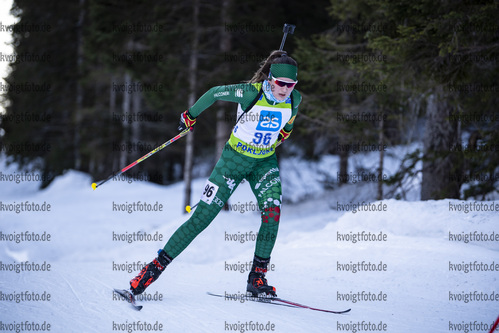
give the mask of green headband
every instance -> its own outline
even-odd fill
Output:
[[[294,81],[297,81],[297,67],[293,65],[287,64],[271,64],[270,69],[271,75],[277,78],[278,77],[283,77],[288,78]]]

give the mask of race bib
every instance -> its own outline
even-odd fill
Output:
[[[211,204],[219,188],[219,186],[215,184],[208,180],[207,181],[201,199],[201,201],[203,201],[208,204]]]

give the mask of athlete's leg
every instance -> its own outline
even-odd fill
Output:
[[[165,245],[164,250],[171,258],[175,258],[191,243],[193,239],[209,225],[218,214],[250,168],[247,158],[236,152],[227,144],[221,157],[214,169],[205,186],[201,201],[191,217],[181,226],[180,226]]]
[[[249,177],[250,185],[258,201],[259,208],[261,212],[261,223],[255,247],[255,253],[251,270],[248,276],[247,291],[255,295],[264,293],[276,296],[276,291],[274,287],[268,285],[265,276],[277,235],[280,217],[280,207],[282,194],[281,185],[277,160],[275,154],[260,161],[259,162]]]
[[[261,214],[261,224],[255,248],[255,255],[264,258],[269,258],[275,243],[279,225],[281,208],[282,192],[280,175],[276,156],[275,154],[259,162],[249,177],[250,185],[255,196],[256,196]]]
[[[166,244],[158,253],[158,257],[143,268],[139,275],[130,281],[131,288],[131,292],[136,295],[142,293],[150,284],[156,280],[170,262],[182,252],[193,240],[202,231],[210,224],[219,212],[235,189],[245,176],[245,173],[252,168],[248,165],[248,160],[243,158],[228,145],[226,145],[220,159],[217,163],[205,187],[201,201],[191,217],[175,231]]]

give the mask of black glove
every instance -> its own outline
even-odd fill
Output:
[[[280,133],[279,133],[277,141],[280,142],[278,141],[283,141],[287,139],[291,133],[292,132],[292,128],[289,132],[287,132],[283,129],[285,128],[281,129]]]
[[[196,118],[191,115],[187,109],[186,111],[181,114],[180,116],[180,120],[178,128],[179,131],[183,131],[188,128],[192,128],[190,129],[192,130],[196,122]]]

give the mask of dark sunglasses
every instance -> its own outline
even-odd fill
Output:
[[[287,82],[280,80],[279,80],[272,76],[272,78],[276,84],[280,87],[283,87],[292,88],[296,85],[298,81],[294,82]]]

